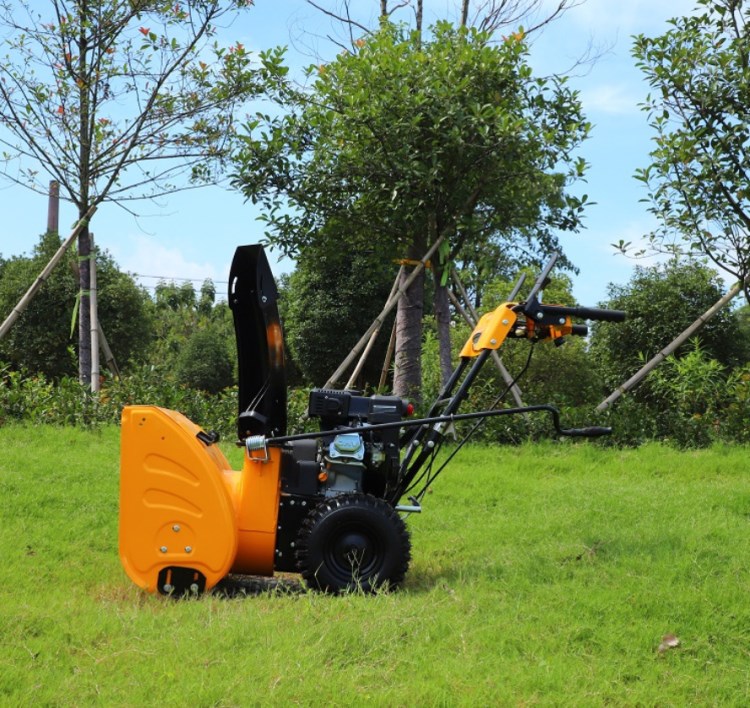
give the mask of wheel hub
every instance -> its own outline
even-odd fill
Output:
[[[375,555],[375,549],[371,538],[365,534],[357,531],[350,531],[341,535],[333,547],[333,554],[334,558],[339,565],[347,570],[353,568],[363,571],[373,562]]]

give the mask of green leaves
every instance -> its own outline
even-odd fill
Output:
[[[737,278],[744,278],[750,271],[750,242],[747,235],[750,227],[750,204],[747,187],[750,170],[750,134],[747,127],[750,120],[750,88],[749,50],[745,30],[750,11],[734,0],[701,0],[698,4],[707,9],[703,14],[674,19],[668,32],[657,38],[636,37],[633,53],[654,92],[647,97],[643,107],[655,132],[651,166],[637,172],[636,177],[648,187],[652,211],[660,220],[660,229],[651,236],[651,246],[660,251],[677,233],[687,249],[706,254],[719,266]]]
[[[625,310],[628,314],[627,321],[618,324],[598,323],[594,325],[591,340],[591,354],[610,390],[626,380],[712,306],[724,293],[723,283],[718,279],[714,270],[699,262],[672,260],[662,265],[649,268],[637,267],[629,283],[623,286],[610,286],[606,307]],[[734,313],[726,308],[709,320],[699,332],[700,340],[707,354],[728,366],[736,365],[747,357],[747,339],[738,335],[738,321]],[[648,389],[636,389],[636,396],[648,396]],[[677,357],[681,356],[684,350],[678,350]],[[630,244],[620,242],[624,248]]]
[[[25,368],[35,373],[41,372],[54,379],[75,373],[75,357],[68,352],[72,348],[71,329],[71,311],[80,291],[71,270],[72,254],[51,275],[22,316],[0,344],[0,359],[18,368]],[[131,277],[120,271],[107,253],[97,256],[99,307],[100,317],[120,365],[125,367],[130,359],[140,359],[153,336],[153,327],[148,314],[148,296],[136,286]],[[0,271],[0,311],[9,313],[61,244],[57,234],[48,233],[41,237],[31,257],[15,257],[4,263]]]
[[[430,217],[441,230],[451,231],[453,247],[460,247],[459,226],[476,213],[483,214],[475,234],[511,233],[540,226],[576,229],[583,201],[563,198],[567,185],[584,174],[586,163],[572,155],[590,128],[582,116],[577,96],[557,80],[530,79],[524,42],[517,36],[493,45],[486,34],[441,22],[435,26],[429,39],[387,23],[358,44],[358,52],[341,54],[330,64],[308,68],[311,89],[286,96],[289,115],[250,124],[237,157],[234,184],[250,199],[265,206],[268,238],[290,253],[317,243],[330,220],[345,222],[355,234],[389,244],[395,253],[405,253],[409,245],[426,238]]]
[[[441,264],[433,257],[437,285],[444,283],[444,264],[467,257],[468,245],[473,246],[470,257],[491,243],[501,243],[508,254],[533,253],[559,247],[552,229],[576,230],[585,200],[567,194],[568,184],[582,176],[586,163],[572,155],[588,131],[576,95],[557,79],[533,79],[525,62],[526,48],[519,35],[491,44],[489,35],[441,22],[424,35],[383,21],[380,30],[355,43],[356,51],[338,55],[332,63],[308,68],[309,89],[286,94],[286,116],[254,119],[236,156],[233,183],[249,199],[263,207],[267,238],[287,254],[323,255],[346,244],[347,253],[371,252],[385,264],[396,258],[420,258],[438,237],[446,237],[448,252]],[[418,358],[422,304],[421,285],[414,285],[414,301],[401,307],[400,314],[413,318],[399,330],[412,338],[407,346],[401,338],[396,371],[417,372],[408,383],[397,375],[394,387],[404,393],[418,386]],[[326,283],[329,290],[338,287],[338,280]]]

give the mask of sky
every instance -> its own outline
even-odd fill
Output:
[[[584,189],[591,200],[580,233],[560,235],[563,249],[579,270],[572,290],[580,305],[594,305],[606,298],[608,283],[626,284],[636,263],[616,252],[611,244],[623,240],[636,242],[656,226],[644,200],[645,189],[633,176],[637,168],[648,165],[653,134],[640,107],[649,90],[631,55],[633,34],[659,35],[667,29],[667,18],[692,12],[694,0],[585,0],[532,39],[530,63],[540,75],[568,70],[592,47],[600,54],[594,64],[576,67],[570,81],[580,92],[584,111],[594,130],[579,152],[590,164]],[[136,275],[139,282],[151,290],[161,280],[193,279],[197,289],[205,278],[213,279],[219,296],[225,294],[229,268],[236,246],[260,242],[264,231],[256,210],[238,193],[222,187],[207,187],[174,194],[156,204],[140,203],[138,219],[115,206],[104,204],[90,225],[98,246],[109,251],[121,268]],[[257,51],[277,45],[288,45],[287,61],[294,72],[318,59],[334,56],[337,49],[325,36],[336,31],[330,21],[303,0],[258,0],[228,31],[228,36]],[[2,221],[0,228],[0,254],[4,257],[29,253],[47,224],[47,199],[11,183],[0,181]],[[437,17],[455,15],[456,0],[426,0],[425,24]],[[63,202],[60,212],[60,233],[65,237],[75,221],[75,209]],[[269,259],[275,275],[290,271],[294,264],[271,252]],[[377,7],[377,0],[351,0],[353,8]],[[335,0],[318,0],[330,8]]]

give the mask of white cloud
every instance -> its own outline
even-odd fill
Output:
[[[629,87],[623,84],[600,84],[595,86],[585,87],[581,90],[581,99],[586,114],[598,112],[617,115],[625,115],[638,114],[640,110],[637,104],[643,99],[632,94]]]
[[[110,244],[109,249],[122,270],[142,277],[137,279],[148,287],[153,287],[158,281],[157,277],[167,281],[195,280],[200,282],[208,278],[214,280],[226,280],[227,274],[219,274],[215,265],[207,261],[201,262],[191,261],[185,258],[184,252],[178,248],[170,248],[163,245],[156,238],[139,234],[129,235]],[[151,276],[146,278],[141,276]]]
[[[160,280],[180,284],[190,280],[197,292],[204,280],[210,279],[215,283],[217,300],[226,300],[230,267],[235,247],[254,240],[238,234],[233,237],[231,224],[215,243],[215,248],[205,249],[205,242],[201,242],[201,253],[205,253],[207,259],[190,260],[190,252],[195,253],[196,241],[193,237],[185,239],[181,245],[164,245],[163,241],[172,237],[166,236],[161,240],[157,237],[140,234],[125,233],[119,236],[112,234],[106,246],[121,270],[134,275],[137,282],[152,294]],[[267,250],[266,254],[275,278],[294,269],[294,263],[286,258],[279,258],[278,253]]]

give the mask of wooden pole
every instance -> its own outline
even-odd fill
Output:
[[[374,329],[360,358],[344,389],[351,389],[354,385],[355,380],[359,375],[380,331],[382,323]],[[393,297],[398,287],[398,283],[405,266],[401,266],[395,279],[387,300],[388,301]]]
[[[386,387],[388,373],[390,368],[391,361],[394,353],[396,340],[396,321],[394,320],[388,345],[379,382],[378,389],[382,390]]]
[[[90,385],[92,392],[98,392],[100,388],[99,332],[98,316],[97,287],[96,252],[94,241],[94,234],[89,232],[90,246],[90,294],[89,298],[90,304],[90,330],[91,352],[91,370]]]
[[[59,182],[52,180],[49,184],[48,215],[47,222],[47,233],[59,233]]]
[[[463,299],[468,309],[468,312],[464,309],[453,292],[449,290],[449,295],[456,309],[472,329],[479,320],[478,314],[473,306],[467,293],[454,268],[451,268],[451,277]],[[518,407],[523,407],[522,395],[519,387],[514,382],[513,378],[504,365],[500,356],[496,350],[493,350],[491,355],[494,362],[507,386],[509,386],[512,395]],[[517,293],[517,288],[514,288],[514,292]],[[515,297],[513,293],[511,299]]]
[[[325,389],[333,386],[334,382],[339,380],[342,375],[350,365],[368,341],[373,331],[382,327],[383,322],[419,274],[447,236],[443,234],[435,241],[426,254],[414,268],[404,283],[388,301],[383,309],[344,360],[324,385]]]
[[[98,338],[101,351],[104,355],[105,364],[116,378],[120,378],[121,374],[114,355],[110,347],[100,320],[97,313]],[[77,262],[71,262],[71,270],[77,282],[79,278],[79,271]]]
[[[635,374],[613,392],[596,407],[595,412],[603,412],[608,408],[625,393],[637,385],[643,378],[686,341],[742,291],[745,284],[750,281],[750,275],[745,281],[741,281],[728,291],[724,296],[705,312],[675,339],[651,359]]]
[[[28,306],[36,293],[47,279],[54,268],[62,258],[68,248],[76,239],[81,229],[85,227],[88,222],[95,212],[97,207],[93,205],[81,220],[77,222],[73,230],[66,240],[62,243],[60,247],[25,294],[0,326],[0,340],[4,337],[18,318]]]

